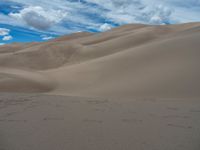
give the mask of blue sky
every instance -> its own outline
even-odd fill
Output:
[[[171,24],[191,22],[195,22],[200,21],[200,0],[125,0],[0,0],[0,45],[15,42],[20,42],[43,41],[66,34],[83,31],[98,32],[102,32],[121,25],[133,23],[156,24]]]

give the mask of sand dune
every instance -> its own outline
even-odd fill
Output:
[[[35,90],[43,92],[47,92],[55,94],[107,97],[132,97],[136,96],[159,97],[199,97],[200,81],[199,59],[200,53],[199,49],[200,45],[200,23],[191,23],[187,24],[159,26],[141,25],[139,24],[127,25],[102,33],[95,34],[87,33],[78,33],[41,43],[15,44],[0,46],[0,67],[16,70],[9,73],[9,74],[1,70],[0,87],[1,91],[18,91],[23,92]],[[34,74],[40,74],[45,81],[45,88],[48,84],[52,79],[55,83],[45,90],[40,88],[41,84],[39,79],[35,82]],[[25,69],[28,74],[19,74],[15,72],[24,72]],[[4,80],[8,76],[12,76],[12,80]],[[14,83],[11,89],[6,87]]]
[[[199,117],[200,109],[200,71],[199,67],[200,61],[200,23],[191,23],[189,24],[155,26],[135,24],[133,25],[127,25],[102,33],[77,33],[48,41],[39,43],[16,43],[9,45],[0,46],[0,150],[163,150],[199,150],[200,128],[200,122]]]
[[[0,91],[3,92],[8,92],[6,91],[13,92],[47,92],[52,90],[52,88],[53,90],[55,85],[53,82],[48,76],[45,76],[40,73],[29,71],[13,69],[4,68],[0,68],[0,84],[1,82]]]

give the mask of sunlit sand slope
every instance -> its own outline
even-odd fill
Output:
[[[48,93],[56,94],[107,97],[126,97],[128,98],[136,96],[155,97],[200,97],[200,71],[199,67],[200,61],[200,23],[191,23],[189,24],[159,26],[153,26],[136,24],[123,26],[103,33],[94,34],[88,33],[78,33],[45,42],[39,43],[16,44],[0,46],[0,67],[4,68],[0,73],[0,91],[25,92],[38,91]]]

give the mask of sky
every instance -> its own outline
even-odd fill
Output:
[[[169,24],[174,24],[200,21],[200,0],[0,0],[0,45],[15,42],[21,42],[44,41],[63,35],[72,33],[85,31],[90,32],[103,32],[112,29],[112,28],[126,24],[136,23],[160,25]]]

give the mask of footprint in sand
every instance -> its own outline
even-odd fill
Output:
[[[83,122],[90,123],[95,123],[100,124],[104,122],[101,120],[89,119],[84,119]]]
[[[166,119],[171,118],[176,118],[187,119],[191,117],[189,116],[185,116],[171,115],[165,115],[167,116],[163,116],[161,117]]]
[[[101,104],[108,103],[110,101],[106,100],[88,100],[87,103],[92,104]]]
[[[42,120],[47,121],[60,121],[65,119],[63,118],[51,117],[46,117]]]
[[[187,129],[191,129],[193,127],[191,126],[186,126],[173,124],[167,124],[167,126],[178,128]]]
[[[142,123],[143,121],[144,120],[136,119],[122,119],[122,122],[127,123]]]
[[[26,120],[20,120],[10,119],[5,121],[12,122],[24,122],[24,123],[28,121]]]
[[[190,110],[190,112],[195,113],[200,113],[200,110]]]
[[[178,108],[174,107],[167,107],[168,110],[177,111],[178,111]]]

